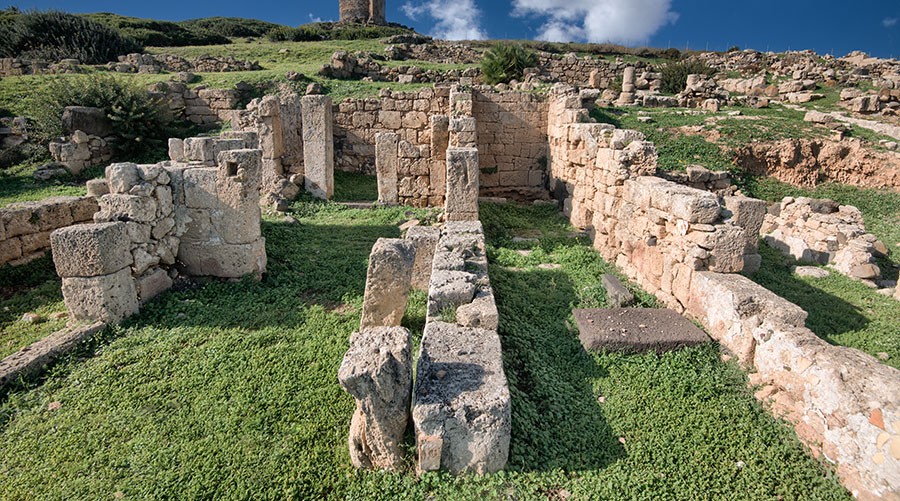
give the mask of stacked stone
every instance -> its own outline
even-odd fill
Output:
[[[447,221],[478,221],[479,173],[478,150],[474,148],[458,148],[452,147],[447,149],[447,184],[444,209],[444,216]]]
[[[150,94],[166,104],[169,111],[173,116],[182,117],[196,124],[208,126],[223,121],[233,121],[236,111],[235,109],[246,94],[246,90],[229,89],[190,88],[183,82],[169,81],[154,84],[148,87]]]
[[[0,265],[9,263],[14,266],[25,264],[43,256],[51,246],[50,235],[54,230],[74,224],[91,221],[98,207],[95,197],[54,197],[35,202],[24,202],[10,204],[0,210]]]
[[[344,51],[338,51],[333,54],[329,63],[320,68],[319,75],[327,78],[348,79],[366,79],[374,81],[380,81],[404,83],[436,83],[451,84],[466,80],[471,82],[481,74],[479,68],[453,69],[445,71],[426,69],[414,65],[384,66],[376,60],[374,54],[358,53],[351,53]],[[410,57],[400,47],[390,46],[384,50],[389,60],[402,60]],[[412,56],[416,60],[429,60]],[[457,65],[459,61],[450,61]]]
[[[259,191],[261,179],[261,149],[235,149],[218,152],[216,167],[204,167],[176,163],[166,170],[171,174],[175,202],[177,206],[176,223],[184,228],[177,256],[187,273],[193,275],[238,278],[245,275],[261,276],[266,270],[265,240],[260,233],[261,212],[259,206]]]
[[[888,248],[873,235],[867,233],[860,210],[852,206],[842,206],[830,200],[786,197],[780,204],[773,206],[766,218],[762,230],[766,243],[801,262],[820,264],[829,264],[841,273],[856,279],[873,281],[880,278],[881,271],[875,262],[875,256],[888,254]]]
[[[477,123],[477,141],[481,170],[481,196],[495,196],[525,200],[531,200],[545,197],[544,179],[547,162],[547,122],[548,102],[544,97],[531,93],[515,91],[500,92],[488,87],[478,87],[473,94],[473,115]]]
[[[54,141],[49,144],[49,150],[54,161],[63,165],[72,175],[78,175],[86,168],[107,163],[111,160],[113,151],[110,143],[102,137],[88,134],[80,130],[76,130],[68,140]]]
[[[730,172],[724,171],[711,171],[700,165],[689,165],[684,172],[666,172],[660,173],[660,176],[668,180],[697,189],[712,192],[720,196],[724,196],[733,195],[738,189],[731,184]]]
[[[111,62],[106,65],[107,70],[123,73],[157,74],[163,72],[183,72],[187,71],[205,73],[231,72],[238,71],[257,71],[262,69],[258,62],[237,60],[232,56],[224,56],[218,57],[205,55],[189,60],[182,57],[170,54],[162,54],[158,55],[134,53],[118,57],[118,62]]]
[[[709,111],[718,111],[720,105],[728,101],[728,93],[721,88],[711,77],[701,74],[688,75],[685,89],[676,96],[679,102],[679,106],[690,108],[702,108]]]
[[[184,229],[177,227],[170,172],[160,165],[138,165],[131,163],[120,163],[107,166],[106,176],[109,193],[99,197],[99,211],[93,216],[96,223],[124,221],[126,247],[131,267],[129,277],[135,277],[138,297],[144,303],[171,286],[171,282],[166,269],[174,264],[180,243],[179,235]]]
[[[471,473],[483,474],[503,470],[508,456],[511,418],[510,397],[503,367],[498,331],[498,314],[488,276],[483,231],[479,221],[469,222],[447,222],[435,249],[429,292],[427,321],[419,355],[413,401],[413,420],[416,432],[419,472],[443,470],[456,474]]]
[[[617,104],[622,105],[630,105],[634,103],[635,99],[635,84],[634,86],[635,72],[634,67],[629,66],[625,68],[623,73],[622,90],[617,100]]]
[[[246,115],[239,126],[241,130],[254,132],[259,137],[259,146],[262,150],[262,175],[261,196],[264,205],[276,205],[282,200],[291,201],[300,193],[298,183],[304,176],[303,159],[302,118],[300,95],[292,92],[284,92],[276,95],[268,95],[260,99],[253,100],[248,106]]]
[[[852,112],[866,114],[871,114],[881,112],[887,115],[895,115],[900,109],[900,88],[890,81],[886,81],[881,89],[868,93],[864,93],[856,89],[850,88],[843,89],[840,95],[841,100],[839,104]]]

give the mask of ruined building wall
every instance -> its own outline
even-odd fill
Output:
[[[368,23],[381,25],[385,24],[385,0],[340,0],[339,9],[341,23],[357,23],[361,24]]]
[[[755,396],[770,405],[771,411],[793,424],[799,438],[817,454],[834,463],[842,481],[855,495],[870,498],[896,496],[900,478],[900,459],[889,448],[898,438],[900,372],[857,350],[829,345],[804,326],[806,312],[736,272],[753,272],[760,261],[755,249],[766,208],[762,201],[741,197],[725,197],[722,204],[715,195],[655,178],[655,150],[638,132],[617,130],[607,125],[584,123],[587,113],[575,91],[557,86],[552,96],[549,124],[551,188],[564,201],[565,211],[574,225],[588,229],[599,252],[664,303],[700,322],[711,336],[743,364],[755,369],[750,382],[762,386]]]
[[[54,197],[35,202],[14,203],[0,209],[0,265],[9,263],[14,266],[24,264],[43,256],[50,247],[50,235],[54,230],[76,224],[90,221],[98,208],[96,199],[90,195],[85,197]]]

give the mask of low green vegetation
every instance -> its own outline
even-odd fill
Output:
[[[36,201],[55,196],[82,196],[86,194],[86,188],[84,184],[86,180],[104,175],[101,167],[86,170],[77,178],[69,176],[48,181],[37,180],[32,176],[39,163],[24,162],[7,169],[0,170],[0,207],[16,202]]]
[[[291,41],[295,42],[333,40],[360,40],[384,38],[397,35],[415,34],[414,30],[401,25],[391,24],[386,26],[355,24],[348,24],[328,22],[318,22],[304,25],[294,28],[283,26],[270,30],[267,34],[268,39],[274,42]]]
[[[0,38],[0,57],[22,57],[28,59],[51,61],[73,58],[85,64],[100,64],[116,60],[117,55],[141,51],[141,45],[134,40],[107,26],[84,17],[57,11],[34,11],[21,13],[7,10],[0,19],[0,30],[3,34]]]
[[[150,46],[185,46],[223,44],[229,43],[229,39],[225,35],[208,30],[200,26],[192,26],[174,22],[138,18],[110,13],[94,13],[82,15],[84,17],[103,24],[136,41],[141,47]]]
[[[694,60],[683,60],[675,62],[670,62],[662,65],[659,69],[661,76],[661,84],[660,91],[664,94],[675,95],[685,90],[688,76],[692,74],[701,74],[709,76],[714,74],[715,70],[703,62]]]
[[[263,224],[269,254],[269,272],[262,282],[198,281],[165,294],[123,325],[106,331],[97,341],[56,364],[44,379],[21,385],[0,400],[0,484],[5,498],[268,498],[435,499],[638,498],[850,499],[831,474],[807,454],[787,426],[769,416],[753,398],[743,373],[734,365],[722,363],[714,343],[665,355],[585,354],[571,326],[571,307],[605,305],[598,274],[611,270],[553,208],[484,204],[482,214],[489,240],[490,273],[500,309],[504,363],[513,400],[512,441],[508,471],[484,477],[355,472],[350,466],[345,438],[355,403],[336,383],[336,373],[351,333],[358,326],[368,254],[376,238],[399,236],[397,224],[410,217],[426,218],[427,212],[401,207],[359,211],[304,199],[291,206],[297,224],[269,218]],[[415,293],[403,322],[419,337],[424,319],[425,294]],[[638,295],[642,305],[654,304],[647,295]]]
[[[377,178],[374,176],[356,173],[337,171],[334,172],[334,195],[332,199],[336,202],[367,202],[376,201],[378,197]]]
[[[57,277],[53,263],[49,255],[27,264],[15,267],[8,265],[0,267],[0,359],[64,327],[68,318],[52,318],[53,313],[62,313],[66,311],[61,292],[61,280]],[[30,312],[40,316],[37,322],[24,321],[22,316]]]

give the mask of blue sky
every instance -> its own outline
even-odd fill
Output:
[[[841,56],[856,48],[880,57],[900,57],[900,0],[802,0],[758,0],[754,2],[667,0],[388,0],[388,20],[412,26],[421,32],[449,38],[488,38],[549,39],[557,41],[609,41],[630,45],[722,50],[734,45],[762,50],[812,49],[820,53],[832,53]],[[337,0],[302,1],[246,0],[191,1],[159,0],[140,2],[113,0],[38,0],[4,2],[0,5],[44,9],[52,8],[75,12],[107,11],[132,16],[174,20],[211,16],[251,17],[289,25],[297,25],[316,20],[335,20],[338,15]]]

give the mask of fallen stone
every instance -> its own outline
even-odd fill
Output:
[[[601,279],[602,284],[606,291],[609,306],[613,308],[621,308],[633,304],[635,299],[633,294],[614,276],[610,274],[604,274]]]
[[[412,347],[410,331],[401,327],[381,327],[364,330],[353,334],[350,339],[350,347],[344,357],[338,373],[338,378],[342,387],[356,399],[357,407],[352,419],[349,438],[350,457],[353,465],[358,468],[397,470],[403,466],[403,440],[409,416],[412,386]]]
[[[412,243],[415,249],[415,259],[413,267],[411,287],[418,290],[428,290],[432,271],[432,264],[434,256],[435,248],[440,237],[440,229],[434,227],[420,226],[412,226],[406,230],[406,234],[405,239]]]
[[[579,329],[579,338],[585,350],[592,352],[601,350],[640,353],[652,350],[661,353],[709,342],[709,337],[686,318],[671,310],[661,309],[633,308],[635,309],[577,309],[572,311]]]
[[[818,267],[810,266],[797,266],[792,269],[793,273],[800,277],[806,277],[815,278],[819,279],[828,277],[829,273],[826,269]]]

